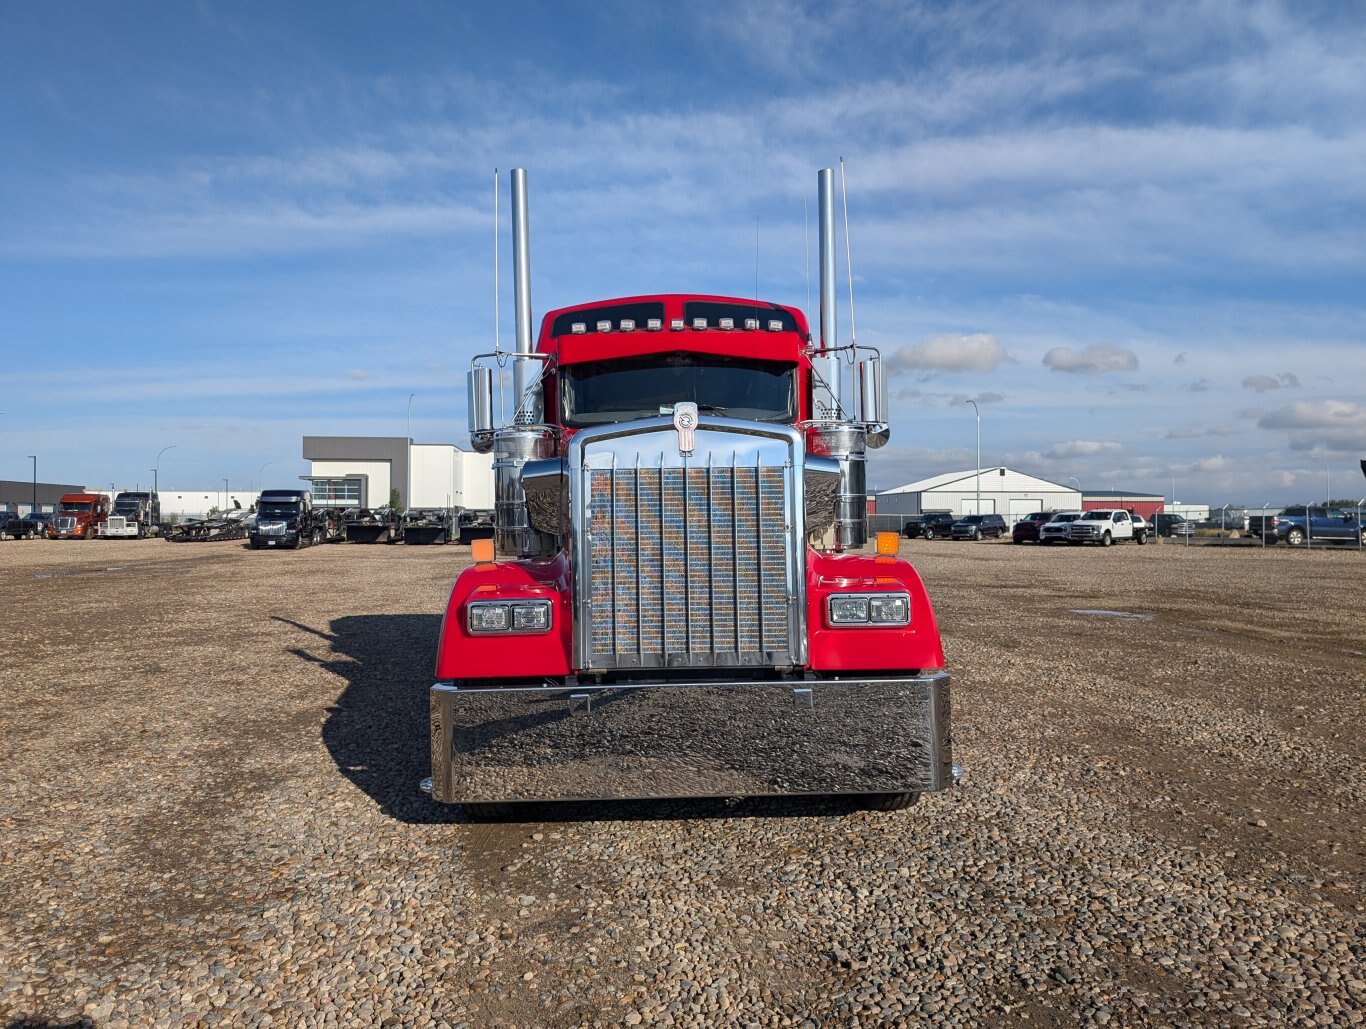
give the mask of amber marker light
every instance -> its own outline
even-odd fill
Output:
[[[876,538],[876,550],[877,554],[887,556],[894,555],[898,552],[899,544],[899,535],[894,532],[878,532]]]
[[[493,538],[481,538],[471,541],[471,554],[475,565],[485,565],[493,563],[495,550]]]

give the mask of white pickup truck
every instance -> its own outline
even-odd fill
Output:
[[[1149,531],[1147,523],[1141,518],[1130,514],[1127,509],[1096,509],[1087,511],[1070,524],[1068,539],[1073,543],[1096,543],[1106,548],[1116,542],[1132,541],[1141,545],[1147,542]]]

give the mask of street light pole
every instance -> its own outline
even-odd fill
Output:
[[[407,408],[407,434],[406,438],[407,458],[405,463],[406,477],[404,504],[405,512],[411,508],[411,486],[412,480],[411,457],[412,452],[411,431],[411,418],[412,402],[416,393],[410,393]]]
[[[980,493],[981,453],[981,431],[980,412],[976,401],[969,399],[964,402],[973,405],[976,418],[977,451],[976,472],[976,505],[974,513],[979,515],[982,513],[980,509],[981,502]]]
[[[263,476],[265,468],[275,463],[273,460],[263,463],[263,464],[258,471],[258,491],[264,488],[264,481]]]
[[[226,516],[227,510],[226,504],[228,491],[228,478],[224,477],[223,482],[224,487],[223,496],[223,503],[220,510],[222,515]]]
[[[156,457],[154,470],[154,493],[158,494],[158,506],[159,504],[159,462],[161,457],[167,450],[176,448],[175,445],[168,445],[161,448]]]
[[[33,463],[33,485],[32,502],[30,515],[35,514],[37,509],[36,496],[36,455],[28,455]]]

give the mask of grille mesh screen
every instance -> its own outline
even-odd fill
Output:
[[[632,664],[785,663],[791,651],[785,523],[787,480],[782,466],[592,470],[588,476],[591,543],[589,547],[592,664],[597,667]]]

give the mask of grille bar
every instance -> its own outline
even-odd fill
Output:
[[[644,466],[637,455],[634,467],[592,467],[584,470],[587,505],[588,631],[585,667],[775,665],[792,663],[795,651],[788,597],[795,596],[788,551],[791,466],[741,463],[733,453],[728,461],[669,465],[661,453],[657,462]]]

